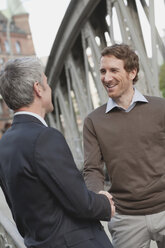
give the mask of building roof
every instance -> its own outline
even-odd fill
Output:
[[[0,11],[0,31],[2,32],[6,32],[7,28],[7,25],[8,19],[5,17],[4,12]],[[13,33],[22,34],[26,34],[26,32],[15,25],[14,21],[11,19],[10,24],[10,32]]]

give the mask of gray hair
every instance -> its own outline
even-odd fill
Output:
[[[38,58],[34,57],[21,57],[23,58],[18,58],[9,60],[4,66],[0,73],[0,92],[4,100],[10,109],[15,110],[25,106],[29,106],[34,100],[34,92],[33,87],[35,82],[39,82],[42,86],[43,82],[43,78],[42,80],[43,72],[43,67],[40,60]]]

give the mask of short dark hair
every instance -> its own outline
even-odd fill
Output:
[[[124,61],[124,69],[128,72],[129,72],[135,69],[137,70],[137,73],[134,79],[133,80],[133,84],[135,84],[136,83],[138,79],[139,65],[139,59],[137,54],[126,44],[114,44],[114,45],[106,47],[102,50],[101,55],[102,56],[108,56],[112,55],[119,59]]]

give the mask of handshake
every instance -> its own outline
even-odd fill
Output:
[[[97,193],[105,195],[105,197],[106,195],[110,203],[111,207],[111,217],[113,217],[115,213],[115,207],[114,203],[112,199],[112,195],[106,191],[100,191]]]

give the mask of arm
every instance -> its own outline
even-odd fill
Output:
[[[76,217],[83,218],[103,220],[109,220],[111,215],[111,211],[110,202],[106,196],[101,194],[96,194],[92,192],[87,190],[84,180],[81,174],[77,168],[74,162],[72,155],[68,146],[62,134],[56,130],[52,128],[46,128],[38,138],[36,143],[35,154],[35,163],[38,175],[40,179],[52,193],[55,199],[59,201],[65,210]]]
[[[94,128],[91,119],[87,117],[84,122],[83,132],[84,152],[84,176],[87,187],[91,190],[95,192],[99,192],[99,191],[104,189],[104,173],[103,171],[104,165],[100,148]]]

